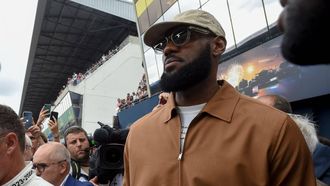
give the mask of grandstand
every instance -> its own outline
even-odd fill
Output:
[[[54,103],[58,96],[59,92],[67,82],[67,78],[75,72],[84,72],[100,59],[103,55],[119,46],[129,35],[133,36],[137,36],[137,30],[135,22],[127,18],[126,14],[127,10],[133,10],[133,3],[123,3],[116,6],[126,6],[126,9],[115,13],[102,11],[73,1],[63,0],[49,0],[45,1],[38,1],[36,16],[26,73],[21,101],[20,114],[25,110],[33,111],[34,118],[37,118],[40,110],[45,103]],[[137,66],[141,66],[142,61],[140,58]]]

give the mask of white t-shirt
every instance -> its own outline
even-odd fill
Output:
[[[25,162],[25,168],[20,171],[16,176],[2,186],[52,186],[52,184],[51,184],[42,178],[36,175],[35,171],[32,168],[32,162],[31,161]]]
[[[202,109],[206,104],[207,103],[204,103],[202,104],[190,106],[178,106],[177,109],[180,116],[181,124],[180,144],[180,153],[184,152],[183,151],[184,143],[185,139],[189,126],[191,122],[197,115]]]

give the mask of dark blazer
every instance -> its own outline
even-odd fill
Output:
[[[93,186],[93,184],[89,182],[82,182],[72,177],[70,173],[65,183],[64,182],[64,186]]]
[[[314,167],[315,175],[318,179],[327,184],[330,185],[330,147],[326,145],[319,143],[314,151],[313,156]]]

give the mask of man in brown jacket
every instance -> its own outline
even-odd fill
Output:
[[[166,104],[155,110],[132,125],[125,146],[125,161],[124,186],[244,186],[315,186],[315,180],[311,156],[301,133],[291,118],[286,114],[263,104],[258,101],[240,94],[230,85],[225,81],[217,81],[217,68],[221,54],[225,51],[226,43],[225,34],[219,22],[207,12],[199,10],[191,10],[177,15],[173,21],[155,24],[145,33],[144,42],[155,50],[163,54],[164,72],[160,81],[162,89],[166,92],[171,92]]]

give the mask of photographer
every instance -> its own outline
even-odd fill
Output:
[[[96,150],[94,154],[90,158],[90,165],[89,178],[93,178],[93,177],[97,176],[97,182],[101,184],[112,185],[110,186],[122,185],[123,170],[123,154],[124,146],[129,129],[116,129],[102,123],[98,122],[101,127],[94,132],[94,140],[96,144]]]

